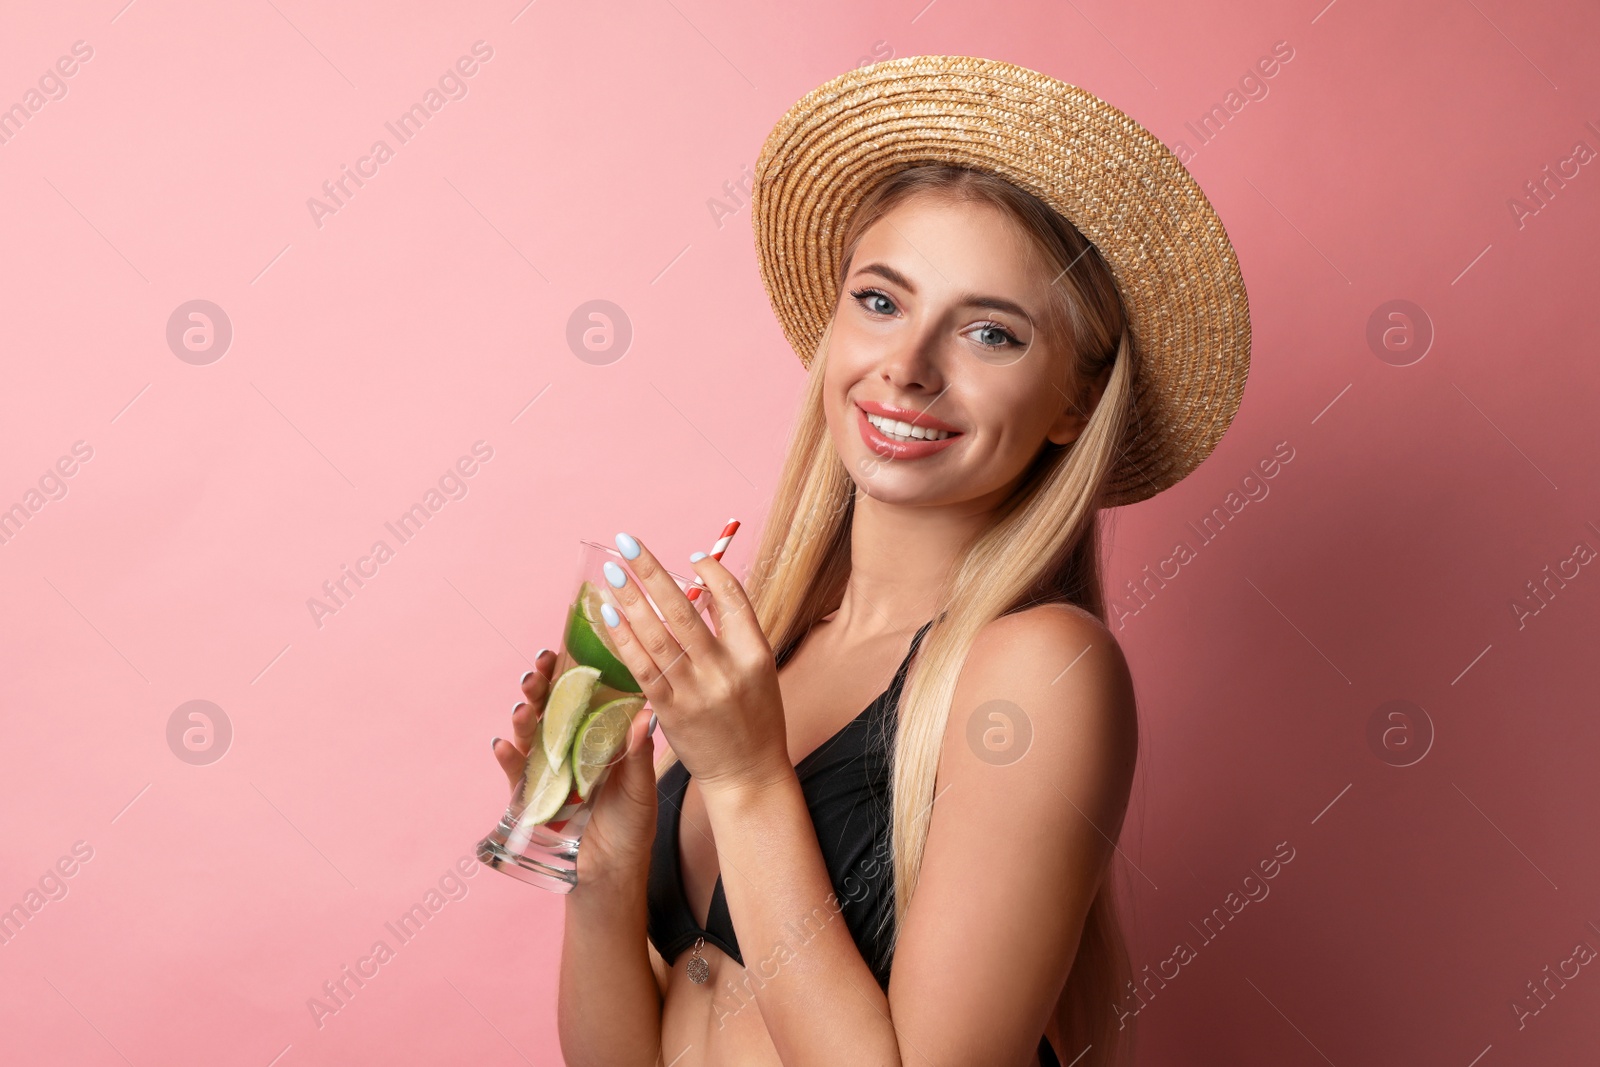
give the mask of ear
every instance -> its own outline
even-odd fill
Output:
[[[1087,420],[1085,416],[1078,413],[1076,409],[1068,407],[1059,414],[1047,433],[1047,439],[1058,447],[1072,444],[1081,434]]]
[[[1062,393],[1063,409],[1047,431],[1047,439],[1057,445],[1065,446],[1072,443],[1080,436],[1090,416],[1102,397],[1111,369],[1109,362],[1093,382],[1089,383],[1080,402]]]

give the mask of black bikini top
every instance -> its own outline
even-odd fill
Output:
[[[918,629],[887,690],[844,727],[795,765],[839,907],[853,938],[881,987],[887,991],[892,957],[888,934],[892,931],[894,899],[890,847],[890,764],[896,720],[893,714],[913,655],[933,620]],[[678,836],[682,801],[690,777],[682,762],[677,762],[657,780],[658,818],[647,887],[648,938],[669,966],[700,936],[744,967],[719,874],[713,889],[705,930],[697,925],[682,889]],[[1059,1067],[1060,1062],[1046,1038],[1041,1037],[1038,1053],[1041,1067]],[[795,646],[777,659],[781,669]]]
[[[892,950],[888,946],[893,920],[892,860],[889,852],[890,798],[890,763],[895,721],[892,710],[898,699],[913,654],[933,620],[918,630],[888,689],[795,767],[835,892],[837,904],[858,947],[883,988],[887,989]],[[690,775],[680,761],[662,775],[657,784],[658,816],[647,889],[649,938],[668,965],[700,936],[744,967],[719,874],[714,887],[705,929],[700,928],[690,910],[682,888],[678,836],[682,801]]]

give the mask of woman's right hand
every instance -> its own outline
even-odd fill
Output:
[[[654,741],[648,729],[651,712],[644,708],[632,718],[625,754],[610,769],[600,787],[577,853],[578,885],[609,883],[642,887],[647,879],[657,817]],[[557,653],[544,649],[536,660],[536,669],[525,674],[522,680],[523,701],[515,706],[511,717],[512,739],[494,738],[493,751],[513,791],[521,781],[539,717],[543,714],[557,660]]]

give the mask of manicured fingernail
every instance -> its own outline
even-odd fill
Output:
[[[703,552],[694,552],[689,558],[690,562],[695,562],[703,558],[706,558],[707,554]]]
[[[615,541],[620,552],[629,560],[637,558],[641,554],[641,549],[637,541],[626,533],[618,532],[615,537]]]
[[[626,582],[626,576],[622,569],[612,561],[604,562],[603,569],[606,579],[614,588],[621,588]]]
[[[657,715],[653,711],[647,727],[647,733],[653,733],[657,726]]]
[[[551,651],[549,648],[541,648],[536,652],[535,659],[536,663],[540,659],[547,653]]]
[[[497,735],[491,739],[491,750],[496,752],[498,743],[500,739]]]
[[[620,617],[615,609],[608,603],[602,603],[601,612],[605,621],[610,627],[617,627],[620,623]]]
[[[538,672],[535,670],[530,670],[523,675],[519,683],[525,686],[528,680]]]

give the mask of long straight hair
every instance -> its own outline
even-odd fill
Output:
[[[1046,441],[1011,496],[956,559],[940,599],[945,612],[926,633],[899,697],[892,755],[891,845],[894,899],[891,947],[916,888],[929,825],[941,744],[960,671],[978,631],[996,618],[1042,603],[1063,602],[1081,607],[1105,623],[1098,522],[1107,479],[1121,451],[1132,414],[1133,351],[1112,274],[1091,243],[1067,220],[1042,201],[988,171],[930,163],[901,170],[874,187],[859,204],[844,235],[840,288],[862,234],[888,211],[915,193],[994,204],[1018,222],[1054,279],[1045,336],[1072,354],[1074,382],[1080,389],[1110,367],[1102,395],[1078,439],[1065,447]],[[850,535],[856,487],[831,440],[823,409],[823,381],[832,327],[831,321],[810,364],[808,382],[746,587],[768,642],[780,658],[797,647],[814,624],[840,605],[851,572]],[[1079,1067],[1110,1067],[1128,1062],[1132,1042],[1115,1007],[1131,982],[1131,967],[1116,905],[1118,867],[1114,854],[1102,869],[1054,1015],[1068,1061],[1088,1047]],[[676,761],[669,748],[656,768],[659,777]],[[1121,825],[1098,828],[1115,842]]]

